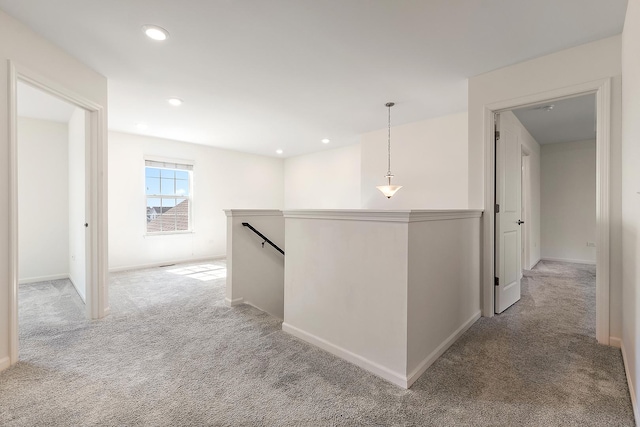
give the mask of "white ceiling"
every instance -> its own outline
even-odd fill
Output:
[[[76,107],[71,104],[22,82],[18,82],[17,110],[19,117],[25,117],[67,123]]]
[[[596,103],[595,94],[590,94],[558,101],[548,102],[537,106],[533,106],[513,111],[523,125],[536,140],[539,144],[557,143],[595,139],[596,133]],[[553,109],[549,110],[543,107],[553,105]]]
[[[267,155],[282,147],[285,157],[358,142],[359,134],[386,127],[386,101],[396,101],[392,116],[393,125],[467,110],[467,78],[514,63],[621,33],[627,0],[423,0],[261,0],[108,0],[0,0],[1,8],[109,78],[109,128],[138,134],[137,122],[149,124],[145,134]],[[170,38],[164,43],[151,41],[140,31],[143,24],[156,24],[170,31]],[[185,99],[181,107],[172,107],[164,100],[173,96]],[[321,138],[331,138],[331,144],[321,144]]]

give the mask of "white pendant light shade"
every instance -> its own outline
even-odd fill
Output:
[[[382,192],[384,196],[388,197],[386,198],[391,198],[398,190],[402,188],[402,186],[392,185],[387,185],[383,186],[377,186],[376,188]]]
[[[391,185],[391,179],[394,175],[388,175],[384,177],[388,179],[388,185],[378,186],[376,186],[377,189],[382,192],[382,193],[385,197],[390,198],[400,189],[403,187],[399,185]]]
[[[395,105],[392,101],[384,105],[388,108],[389,113],[388,128],[388,171],[386,176],[385,174],[385,178],[387,178],[387,185],[379,186],[375,187],[384,194],[383,195],[389,199],[400,189],[402,188],[402,186],[396,185],[391,185],[391,180],[393,176],[391,172],[390,163],[391,153],[390,124],[390,108]]]

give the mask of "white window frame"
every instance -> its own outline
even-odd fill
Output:
[[[192,214],[193,206],[193,162],[172,160],[145,158],[144,166],[145,192],[144,190],[145,212],[147,207],[149,198],[164,199],[188,199],[188,230],[152,231],[148,231],[148,223],[145,215],[144,230],[144,234],[148,236],[183,234],[194,233],[193,218]],[[189,180],[189,195],[146,194],[146,168],[188,171]]]

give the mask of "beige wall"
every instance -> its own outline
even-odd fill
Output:
[[[640,421],[637,404],[637,398],[640,391],[640,354],[638,350],[640,327],[640,240],[639,236],[640,226],[640,119],[640,0],[629,0],[622,41],[622,69],[623,87],[622,106],[623,110],[622,121],[622,201],[623,259],[623,352],[634,409],[636,421]]]
[[[360,144],[348,146],[285,159],[284,163],[285,209],[357,209],[361,207],[360,195],[361,167],[361,148]]]
[[[19,283],[33,282],[68,277],[68,244],[69,240],[68,225],[68,128],[66,123],[62,123],[29,118],[18,118],[18,158],[19,252]]]
[[[420,121],[392,127],[391,168],[395,177],[392,182],[404,186],[390,199],[386,199],[375,187],[386,184],[388,135],[385,129],[361,135],[361,144],[287,159],[285,163],[285,208],[290,209],[441,209],[466,208],[468,198],[467,189],[468,147],[467,116],[465,112]]]
[[[361,192],[362,208],[369,209],[455,209],[467,207],[468,131],[467,133],[468,115],[464,112],[393,127],[391,133],[391,170],[394,175],[393,184],[404,186],[391,199],[387,199],[374,187],[386,184],[384,177],[387,171],[387,147],[388,135],[386,129],[364,134],[361,141],[362,147],[362,188]]]
[[[542,201],[541,206],[542,232],[541,231],[542,258],[547,259],[596,264],[596,247],[587,247],[587,242],[596,243],[596,140],[589,140],[542,145],[541,175],[542,179],[541,188]]]
[[[123,269],[218,256],[224,256],[226,252],[226,219],[223,209],[281,209],[283,202],[283,159],[247,154],[200,145],[169,140],[114,132],[109,132],[109,257],[110,269]],[[145,218],[144,165],[145,157],[160,158],[193,163],[192,223],[194,232],[168,235],[147,235]]]

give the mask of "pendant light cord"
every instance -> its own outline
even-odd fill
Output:
[[[390,165],[390,158],[391,154],[390,145],[390,131],[391,133],[390,126],[390,113],[391,107],[393,104],[389,105],[388,106],[388,172],[387,176],[391,176]]]

